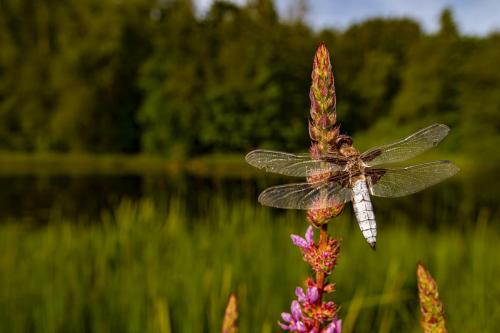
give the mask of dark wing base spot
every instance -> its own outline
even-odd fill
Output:
[[[371,169],[366,169],[365,173],[370,178],[370,182],[373,186],[374,185],[385,175],[386,171],[386,169],[376,168],[369,168]]]
[[[382,154],[382,150],[380,149],[376,149],[374,150],[369,152],[361,157],[362,161],[366,163],[367,163],[373,160]]]

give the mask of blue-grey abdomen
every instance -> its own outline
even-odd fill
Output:
[[[353,193],[353,197],[352,200],[354,212],[360,228],[362,232],[364,237],[368,242],[372,248],[375,248],[377,231],[376,228],[376,222],[368,188],[365,179],[360,179],[355,182],[352,189]]]

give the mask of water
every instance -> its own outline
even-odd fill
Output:
[[[173,196],[186,202],[192,216],[203,214],[216,197],[227,201],[246,200],[257,202],[258,193],[269,186],[290,182],[295,180],[263,173],[258,178],[244,177],[208,177],[185,172],[169,173],[118,175],[39,175],[35,174],[21,175],[0,175],[0,223],[13,219],[31,223],[45,223],[54,214],[59,214],[71,221],[84,217],[94,221],[104,212],[109,212],[123,200],[137,201],[144,198],[151,199],[160,206],[166,204]],[[375,213],[380,224],[385,220],[394,220],[393,216],[408,215],[415,223],[435,226],[437,222],[446,221],[452,225],[463,226],[477,220],[479,215],[486,214],[489,220],[498,220],[497,200],[500,192],[494,181],[496,172],[490,171],[479,175],[473,175],[461,173],[449,180],[416,194],[407,197],[394,199],[374,198]],[[280,210],[274,210],[276,214],[280,214]],[[352,213],[350,207],[345,211]]]

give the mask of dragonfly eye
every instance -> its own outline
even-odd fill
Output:
[[[352,146],[352,139],[350,136],[344,135],[340,135],[336,140],[336,145],[338,149],[343,148],[341,147],[345,145],[348,146]]]

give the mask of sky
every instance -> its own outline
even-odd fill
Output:
[[[431,32],[438,30],[439,15],[444,8],[448,7],[452,9],[455,18],[462,33],[470,35],[484,35],[492,31],[500,31],[500,0],[307,0],[309,10],[305,20],[317,29],[332,27],[342,29],[347,27],[351,24],[374,16],[393,17],[399,17],[403,16],[410,17],[420,22],[424,30]],[[292,6],[298,0],[275,0],[280,16],[286,16]],[[209,7],[213,0],[193,0],[201,14]],[[246,0],[232,0],[231,2],[242,4],[246,3]]]

